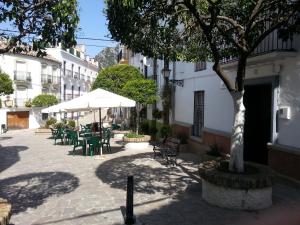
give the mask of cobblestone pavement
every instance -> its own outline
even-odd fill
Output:
[[[223,209],[209,205],[201,199],[201,181],[197,174],[197,166],[200,160],[197,156],[190,154],[182,154],[177,167],[165,166],[161,161],[153,159],[151,148],[141,151],[125,151],[119,144],[114,144],[112,153],[101,158],[70,154],[71,146],[54,145],[52,140],[45,135],[35,135],[32,130],[13,131],[0,135],[0,196],[9,200],[13,205],[13,215],[11,219],[11,224],[18,225],[102,225],[120,225],[124,223],[120,208],[125,205],[126,195],[126,178],[128,174],[133,174],[135,179],[135,213],[140,224],[149,225],[233,225],[241,224],[258,225],[293,224],[286,221],[300,217],[300,210],[300,193],[298,187],[280,183],[274,186],[274,206],[266,210],[248,212]]]

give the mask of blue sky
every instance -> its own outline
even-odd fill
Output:
[[[78,0],[79,6],[80,22],[79,26],[80,30],[77,35],[79,37],[88,37],[93,38],[110,39],[106,36],[109,36],[109,32],[107,28],[107,23],[106,18],[103,12],[105,5],[104,0]],[[78,44],[94,45],[99,46],[114,46],[117,44],[114,42],[101,41],[83,40],[77,40]],[[86,46],[87,54],[93,57],[105,47]]]

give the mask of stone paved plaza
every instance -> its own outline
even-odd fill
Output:
[[[46,135],[35,135],[33,130],[26,130],[22,131],[12,131],[0,135],[0,196],[9,200],[13,205],[13,213],[10,224],[19,225],[99,225],[124,224],[120,207],[125,206],[126,196],[126,177],[130,174],[134,175],[135,181],[134,210],[140,224],[149,225],[240,225],[276,225],[282,224],[293,225],[300,224],[300,194],[299,187],[285,182],[277,182],[274,188],[274,205],[270,209],[250,212],[223,209],[209,205],[201,199],[201,181],[197,173],[197,168],[201,157],[187,153],[181,154],[178,166],[168,167],[158,160],[154,160],[151,148],[137,151],[124,150],[121,145],[114,143],[112,152],[101,158],[70,154],[71,146],[54,145],[52,140]]]

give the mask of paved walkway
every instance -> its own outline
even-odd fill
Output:
[[[119,225],[123,224],[123,220],[120,207],[125,205],[126,195],[126,178],[128,174],[133,174],[135,178],[135,212],[140,223],[146,225],[233,225],[241,224],[258,225],[293,224],[285,219],[299,218],[300,213],[300,192],[298,188],[280,183],[274,187],[274,206],[267,210],[248,212],[229,210],[223,209],[209,205],[201,199],[201,190],[200,179],[197,173],[197,166],[200,160],[193,154],[183,154],[178,167],[167,167],[160,162],[152,159],[151,148],[144,151],[125,151],[119,144],[114,144],[112,154],[105,154],[105,158],[91,157],[85,157],[80,155],[72,156],[69,152],[72,146],[54,146],[52,140],[43,135],[35,135],[33,131],[25,131],[13,131],[0,135],[0,196],[9,200],[13,205],[13,215],[11,219],[11,224],[18,225],[95,225]],[[294,218],[292,213],[299,213]]]

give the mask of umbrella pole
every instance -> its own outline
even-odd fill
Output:
[[[102,132],[101,119],[102,121],[101,114],[101,108],[99,108],[99,127],[100,139],[103,139],[102,138]],[[100,154],[102,157],[102,146],[100,146]],[[101,141],[103,140],[99,140]]]
[[[102,121],[101,114],[101,108],[99,108],[99,129],[101,139],[102,137],[102,129],[101,122],[102,122],[101,119]]]

